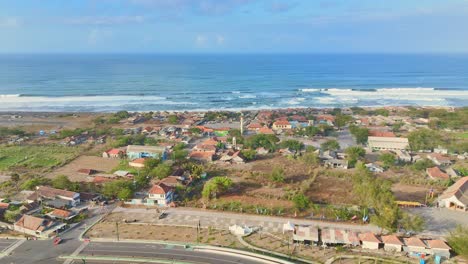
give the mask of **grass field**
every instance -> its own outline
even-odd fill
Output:
[[[10,170],[16,167],[24,167],[32,169],[48,169],[63,164],[79,155],[82,149],[78,147],[70,147],[55,145],[35,145],[33,146],[10,146],[0,147],[0,171]]]

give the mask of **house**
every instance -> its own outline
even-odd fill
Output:
[[[460,179],[451,186],[449,187],[439,196],[438,201],[439,206],[455,210],[464,211],[468,211],[468,176],[467,176]]]
[[[445,257],[443,258],[449,259],[451,255],[450,253],[451,247],[447,245],[444,241],[440,240],[427,240],[425,241],[429,248],[429,252],[431,255]]]
[[[90,175],[97,173],[97,171],[93,169],[89,169],[83,168],[81,169],[80,169],[77,171],[79,174]]]
[[[115,149],[111,149],[102,153],[102,157],[105,158],[123,158],[125,154],[125,152],[123,150],[114,148]]]
[[[409,148],[409,143],[408,138],[390,137],[379,137],[369,136],[368,139],[368,145],[371,149],[376,150],[404,150],[408,148]]]
[[[291,129],[292,127],[289,121],[285,120],[278,120],[273,123],[272,128],[274,130],[280,130]]]
[[[314,242],[318,243],[319,239],[319,231],[317,227],[307,226],[296,226],[294,230],[293,236],[293,240],[295,241],[304,242],[310,242],[308,243]]]
[[[397,156],[398,160],[399,160],[403,162],[412,162],[412,158],[410,154],[409,155],[408,151],[404,150],[396,150],[394,151]]]
[[[53,221],[42,218],[29,215],[23,215],[18,221],[14,223],[14,230],[20,233],[38,237],[42,237],[47,238],[55,235],[55,232],[66,226],[63,224],[59,224]]]
[[[212,162],[215,152],[211,151],[201,152],[203,151],[192,151],[189,155],[189,159],[190,159],[202,162]]]
[[[273,135],[275,134],[273,130],[267,127],[263,127],[261,128],[256,132],[259,134]]]
[[[144,158],[138,158],[133,160],[128,163],[129,165],[130,166],[136,168],[144,168],[145,164],[144,164],[146,159]]]
[[[80,194],[75,192],[64,190],[54,188],[46,186],[37,186],[36,189],[36,193],[39,199],[46,200],[57,200],[66,205],[66,206],[73,207],[79,204],[80,202]]]
[[[373,130],[369,130],[368,136],[377,137],[396,137],[396,136],[393,132],[387,131]]]
[[[167,156],[167,151],[165,147],[157,146],[146,146],[132,145],[128,145],[126,151],[127,157],[132,160],[140,158],[160,158],[163,160],[165,160]]]
[[[448,174],[447,174],[441,170],[440,169],[440,168],[436,166],[437,167],[427,168],[426,171],[427,175],[432,179],[437,180],[446,180],[450,178]]]
[[[163,183],[159,183],[154,185],[153,186],[148,192],[147,203],[149,202],[154,204],[157,205],[164,206],[168,206],[173,200],[173,188],[168,186]]]
[[[405,245],[404,250],[411,253],[426,253],[426,244],[420,239],[416,237],[409,237],[411,238],[406,238],[404,239],[404,243]]]
[[[333,126],[335,121],[335,117],[333,115],[329,115],[323,114],[325,115],[318,115],[316,118],[317,123],[320,124],[325,124],[331,126]]]
[[[348,169],[348,162],[347,160],[339,159],[326,159],[324,162],[325,167],[331,168],[344,169]]]
[[[256,154],[259,155],[265,155],[269,153],[269,151],[263,147],[260,147],[256,149]]]
[[[47,215],[53,219],[58,219],[67,221],[75,217],[77,215],[73,212],[68,210],[58,209],[54,209],[54,210],[47,214]]]
[[[360,244],[359,241],[358,234],[352,231],[331,228],[321,229],[321,239],[322,243],[330,245],[330,244],[335,245],[335,244],[346,245],[351,245],[356,246]]]
[[[245,163],[245,159],[244,158],[241,154],[240,151],[236,151],[234,152],[230,151],[221,156],[220,161],[235,164],[241,164]]]
[[[263,126],[261,124],[257,123],[251,123],[247,126],[247,130],[252,131],[256,131],[260,130]]]
[[[181,186],[184,180],[183,181],[183,177],[177,176],[169,176],[159,181],[158,183],[162,183],[167,186],[174,188],[177,186]]]
[[[374,233],[370,232],[362,234],[361,235],[360,233],[359,238],[362,244],[362,248],[365,249],[375,249],[373,250],[379,249],[381,241]]]
[[[403,243],[400,239],[400,238],[395,235],[386,235],[388,236],[383,236],[381,237],[382,241],[384,244],[384,250],[388,251],[401,252],[404,244]]]
[[[384,169],[376,164],[372,163],[367,163],[369,164],[365,164],[365,166],[369,171],[377,173],[380,173],[384,172]]]
[[[427,158],[434,162],[434,164],[438,165],[439,166],[447,166],[451,164],[451,162],[450,158],[442,154],[438,153],[432,153],[428,155],[427,154]]]

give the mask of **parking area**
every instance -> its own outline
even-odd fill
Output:
[[[13,245],[15,243],[19,240],[15,239],[7,239],[1,238],[0,241],[0,252],[3,252]]]
[[[419,215],[425,220],[426,224],[426,228],[424,233],[436,236],[445,236],[451,231],[456,228],[457,225],[468,225],[468,213],[466,212],[454,211],[449,209],[443,208],[438,208],[424,207],[422,208],[417,208],[409,209],[411,213]]]

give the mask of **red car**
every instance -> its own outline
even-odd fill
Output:
[[[62,239],[59,237],[55,237],[53,241],[54,245],[57,245],[61,243]]]

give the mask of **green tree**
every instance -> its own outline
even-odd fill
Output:
[[[307,152],[301,156],[301,160],[307,164],[311,165],[316,166],[320,164],[320,160],[318,155],[316,153],[312,152]]]
[[[177,124],[179,123],[179,119],[177,115],[170,115],[168,118],[168,122],[171,124]]]
[[[412,132],[409,134],[408,139],[411,150],[415,151],[424,150],[431,150],[439,145],[441,141],[441,137],[440,136],[436,131],[427,129],[421,129]]]
[[[242,156],[248,161],[254,160],[256,156],[256,151],[251,149],[243,149],[241,152]]]
[[[447,241],[452,248],[455,253],[466,259],[468,259],[468,226],[464,226],[458,225],[454,230],[450,232],[449,236],[447,237]]]
[[[306,147],[306,153],[315,152],[317,150],[316,147],[310,145]]]
[[[392,127],[392,131],[395,132],[395,133],[400,131],[401,127],[403,127],[404,123],[403,125],[403,122],[397,122],[393,124]]]
[[[134,192],[133,192],[132,188],[126,187],[124,188],[123,188],[117,193],[117,197],[121,200],[127,200],[133,197]]]
[[[149,172],[150,171],[159,165],[161,161],[159,159],[153,158],[149,158],[144,161],[144,167],[145,171]]]
[[[311,203],[308,197],[306,196],[302,193],[295,195],[292,200],[294,204],[294,206],[297,210],[302,211],[307,209],[310,207]]]
[[[284,148],[288,148],[288,149],[297,153],[303,149],[304,148],[304,144],[302,142],[295,140],[286,140],[281,142],[281,147]]]
[[[329,140],[321,144],[321,148],[323,151],[330,150],[336,150],[340,149],[340,145],[339,145],[338,141],[334,140]]]
[[[190,171],[190,173],[193,179],[198,179],[200,178],[204,171],[204,167],[201,165],[193,163],[190,163],[188,167]]]
[[[189,132],[195,135],[199,135],[203,132],[202,131],[200,128],[194,127],[192,128],[191,129],[190,127]]]
[[[79,191],[80,187],[79,184],[71,181],[69,179],[66,175],[59,175],[53,179],[51,183],[54,188],[67,190],[74,191]]]
[[[390,114],[389,110],[381,108],[374,111],[376,112],[373,112],[377,115],[385,116],[385,117],[389,116],[389,112]]]
[[[123,180],[117,180],[105,183],[102,189],[102,194],[106,197],[111,198],[115,198],[115,197],[119,198],[121,197],[127,199],[129,199],[126,197],[130,192],[133,196],[134,187],[133,183],[131,181],[125,180],[121,179]]]
[[[246,140],[245,145],[250,148],[255,149],[262,147],[271,151],[275,150],[276,148],[276,143],[279,142],[279,138],[274,135],[258,134],[253,136],[252,136]]]
[[[231,142],[232,142],[232,138],[236,137],[236,143],[239,144],[243,144],[244,142],[244,138],[239,129],[231,129],[228,134],[228,141]]]
[[[306,126],[308,127],[304,128],[304,134],[309,137],[312,137],[317,135],[321,133],[321,132],[320,128],[319,128],[315,126]]]
[[[186,159],[186,158],[188,155],[188,151],[186,150],[175,150],[172,155],[174,160],[179,161]]]
[[[151,170],[150,174],[149,175],[154,178],[155,177],[157,177],[159,179],[163,179],[167,177],[171,174],[172,170],[170,166],[166,164],[162,163],[164,164],[159,164],[158,166]]]
[[[275,166],[270,174],[270,179],[275,182],[280,183],[284,182],[285,181],[285,177],[283,168],[279,167],[280,166]]]
[[[209,200],[213,198],[216,199],[218,195],[223,193],[227,191],[233,184],[232,180],[226,177],[222,177],[218,176],[213,178],[206,182],[204,186],[202,191],[202,195],[204,199]]]
[[[34,190],[36,186],[45,185],[49,184],[50,180],[46,178],[42,177],[35,177],[26,181],[21,184],[20,188],[23,190]]]
[[[20,211],[18,210],[13,211],[11,210],[7,210],[6,212],[5,210],[4,216],[3,216],[6,221],[10,223],[15,223],[18,218],[20,214]]]
[[[339,128],[339,129],[346,126],[352,119],[352,117],[348,115],[338,114],[337,116],[336,114],[334,125],[335,123],[335,126]]]
[[[114,114],[114,116],[120,119],[122,119],[129,118],[130,116],[129,112],[125,111],[118,111],[118,112]]]
[[[348,147],[345,151],[349,165],[352,167],[354,167],[357,161],[365,156],[365,151],[362,147],[356,146],[351,146],[353,147]]]
[[[396,158],[393,154],[389,153],[384,153],[379,156],[379,162],[380,160],[383,164],[385,168],[388,168],[394,165],[395,165],[396,159]]]
[[[425,222],[423,218],[418,215],[412,215],[408,213],[404,212],[403,211],[401,218],[399,222],[400,225],[404,230],[409,231],[419,232],[423,231],[425,226]]]
[[[369,131],[368,129],[363,127],[359,127],[352,125],[349,129],[351,134],[352,134],[358,144],[366,144],[368,139]]]
[[[413,165],[412,163],[411,167],[412,169],[418,171],[422,171],[428,169],[426,168],[434,167],[435,165],[432,161],[426,158],[424,159],[416,161]]]

